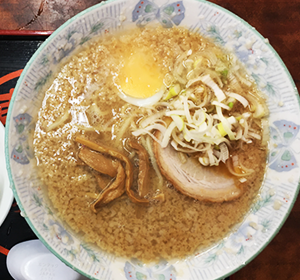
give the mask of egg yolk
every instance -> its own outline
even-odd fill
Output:
[[[136,98],[147,98],[152,96],[156,94],[161,88],[163,84],[163,76],[158,66],[150,55],[145,52],[139,51],[138,52],[132,53],[128,56],[125,57],[124,62],[119,74],[119,84],[123,92],[127,95]]]

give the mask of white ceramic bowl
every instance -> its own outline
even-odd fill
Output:
[[[4,127],[0,121],[0,227],[5,219],[11,207],[13,199],[13,193],[10,187],[9,182],[8,175],[7,175],[5,159],[4,154]]]
[[[277,54],[264,38],[245,22],[233,14],[220,7],[205,1],[188,0],[175,2],[163,0],[156,4],[148,0],[119,0],[105,2],[90,8],[68,21],[51,35],[42,45],[28,63],[21,76],[14,92],[8,114],[6,130],[6,157],[9,175],[16,199],[25,218],[40,240],[60,259],[79,272],[93,279],[111,280],[130,279],[175,279],[179,280],[214,279],[225,277],[237,270],[254,258],[272,239],[285,221],[297,197],[300,172],[300,145],[299,141],[300,113],[298,92],[288,71]],[[152,266],[143,266],[138,260],[116,258],[81,240],[63,226],[63,222],[56,217],[47,200],[39,190],[39,180],[35,173],[35,162],[31,144],[28,138],[29,131],[34,129],[34,119],[37,114],[42,96],[40,90],[55,71],[61,59],[70,54],[79,46],[84,44],[92,38],[108,31],[112,33],[117,30],[145,25],[150,22],[156,22],[167,28],[174,25],[186,26],[192,30],[199,29],[201,33],[235,53],[245,65],[259,87],[268,97],[268,105],[270,112],[270,149],[268,166],[261,192],[261,199],[256,203],[240,225],[238,230],[209,250],[181,261],[173,262],[161,262]]]

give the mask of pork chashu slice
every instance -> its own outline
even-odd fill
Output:
[[[237,198],[242,194],[242,190],[236,186],[236,181],[231,177],[219,168],[202,166],[196,159],[188,157],[186,162],[184,164],[178,155],[178,152],[169,144],[166,148],[162,148],[158,142],[154,141],[154,151],[157,162],[161,172],[173,185],[178,190],[182,193],[198,200],[202,200],[214,202],[220,202],[233,200]],[[160,132],[156,132],[157,139],[160,139]]]

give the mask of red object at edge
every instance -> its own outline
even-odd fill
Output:
[[[14,88],[11,88],[8,93],[0,94],[0,120],[4,125],[6,121],[6,116],[11,98],[14,90]],[[10,81],[11,80],[20,76],[23,70],[24,69],[20,69],[20,70],[15,71],[8,74],[0,78],[0,86],[6,82]]]

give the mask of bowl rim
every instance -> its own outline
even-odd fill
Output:
[[[5,156],[8,176],[13,192],[14,196],[21,211],[24,215],[25,220],[36,235],[51,252],[59,259],[74,270],[91,279],[97,279],[74,266],[66,259],[54,250],[40,234],[28,218],[19,198],[12,176],[12,173],[10,163],[10,157],[8,153],[9,133],[9,128],[11,120],[12,109],[16,96],[28,70],[37,57],[46,47],[48,42],[50,41],[66,28],[74,21],[88,13],[103,6],[116,2],[120,2],[123,0],[108,0],[94,5],[82,11],[66,21],[49,36],[36,51],[27,63],[18,80],[10,102],[10,105],[8,109],[7,118],[9,121],[6,126],[5,131]],[[299,179],[294,197],[289,206],[286,213],[281,219],[280,223],[271,236],[261,245],[260,249],[256,252],[243,263],[229,272],[216,279],[223,279],[235,273],[249,263],[263,251],[278,233],[289,216],[298,197],[300,188],[300,181]],[[218,5],[205,0],[184,0],[187,2],[199,2],[213,7],[218,9],[232,17],[244,25],[247,29],[251,29],[263,42],[265,39],[255,28],[242,18],[230,11]],[[298,103],[299,111],[300,109],[300,98],[298,90],[292,77],[286,66],[276,50],[272,47],[270,43],[263,43],[275,57],[284,71],[291,85],[293,86]]]

